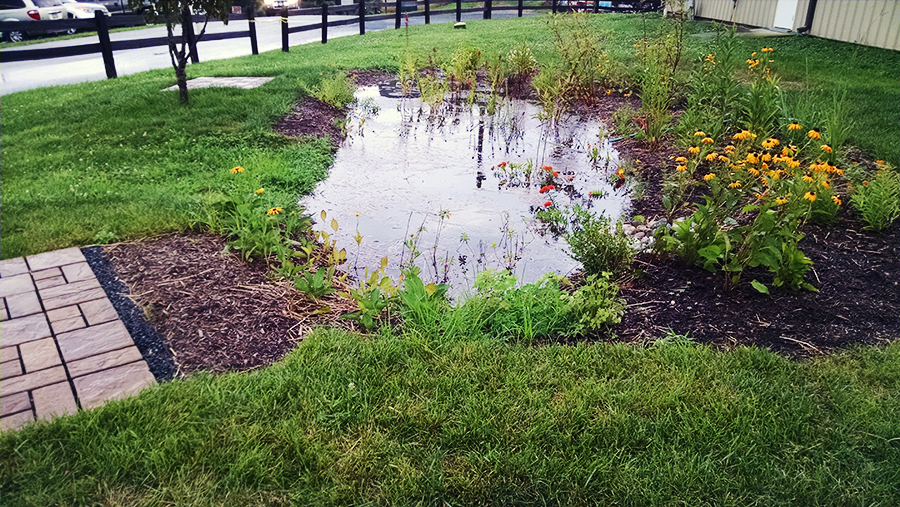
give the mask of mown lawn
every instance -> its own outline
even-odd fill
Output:
[[[900,345],[862,348],[798,364],[764,350],[741,348],[725,354],[705,347],[674,345],[637,349],[622,344],[528,347],[483,340],[449,342],[419,335],[364,337],[320,329],[282,362],[258,372],[217,376],[206,375],[169,383],[129,400],[0,436],[0,505],[643,505],[898,505],[900,495]]]

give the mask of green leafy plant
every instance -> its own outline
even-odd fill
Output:
[[[336,292],[332,285],[331,279],[334,274],[333,267],[327,268],[321,267],[314,273],[307,272],[295,277],[294,282],[297,289],[307,294],[315,299],[319,299],[326,295]]]
[[[370,289],[353,289],[348,292],[346,296],[356,301],[359,309],[358,311],[345,314],[339,318],[352,320],[361,325],[366,332],[370,332],[374,330],[383,311],[388,307],[390,303],[389,299],[385,298],[378,287],[374,287]]]
[[[420,329],[427,332],[436,331],[440,325],[442,316],[449,308],[445,296],[450,287],[446,284],[438,284],[430,283],[426,285],[418,276],[418,269],[408,269],[403,271],[403,289],[399,291],[398,295],[400,303],[400,313],[407,325]]]
[[[579,225],[570,233],[566,235],[566,239],[572,251],[572,257],[582,263],[585,272],[591,275],[600,275],[605,272],[621,275],[630,269],[634,254],[628,239],[621,231],[621,224],[617,224],[615,231],[611,229],[610,219],[604,216],[596,217],[587,212],[583,212],[578,220]]]
[[[317,99],[335,107],[342,109],[354,101],[354,94],[356,90],[356,86],[352,79],[348,77],[345,73],[338,73],[331,77],[323,80],[314,94]]]
[[[886,229],[900,216],[900,174],[895,170],[887,166],[878,171],[872,180],[858,183],[850,197],[852,204],[866,224],[866,228],[877,232]]]

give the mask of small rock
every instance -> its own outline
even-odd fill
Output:
[[[634,237],[639,240],[642,239],[645,237],[645,232],[639,231],[634,234]]]
[[[455,23],[453,27],[455,29],[466,29],[466,23],[464,22],[457,22],[459,23]]]
[[[629,224],[625,224],[622,229],[623,229],[624,234],[628,235],[632,235],[635,231],[635,227]]]

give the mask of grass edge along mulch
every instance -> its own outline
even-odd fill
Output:
[[[485,341],[446,342],[415,335],[367,338],[335,330],[318,330],[280,363],[260,371],[216,376],[204,374],[162,385],[135,398],[0,436],[0,487],[4,492],[1,505],[248,505],[406,505],[410,504],[571,505],[895,505],[900,503],[900,396],[900,342],[880,347],[857,348],[799,364],[762,349],[740,347],[726,354],[701,346],[674,345],[639,349],[619,344],[528,347]]]

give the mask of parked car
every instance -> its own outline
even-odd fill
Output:
[[[0,21],[23,22],[22,30],[13,30],[0,33],[0,38],[5,41],[21,41],[28,35],[40,33],[47,33],[47,31],[28,26],[32,21],[66,19],[68,14],[61,0],[0,0]],[[75,29],[68,29],[61,32],[74,33]]]
[[[299,0],[264,0],[265,11],[267,15],[275,15],[284,9],[297,9],[301,6]]]
[[[68,13],[68,18],[83,19],[94,19],[96,11],[100,11],[105,15],[110,15],[109,10],[104,5],[97,3],[82,2],[77,0],[60,0]]]

